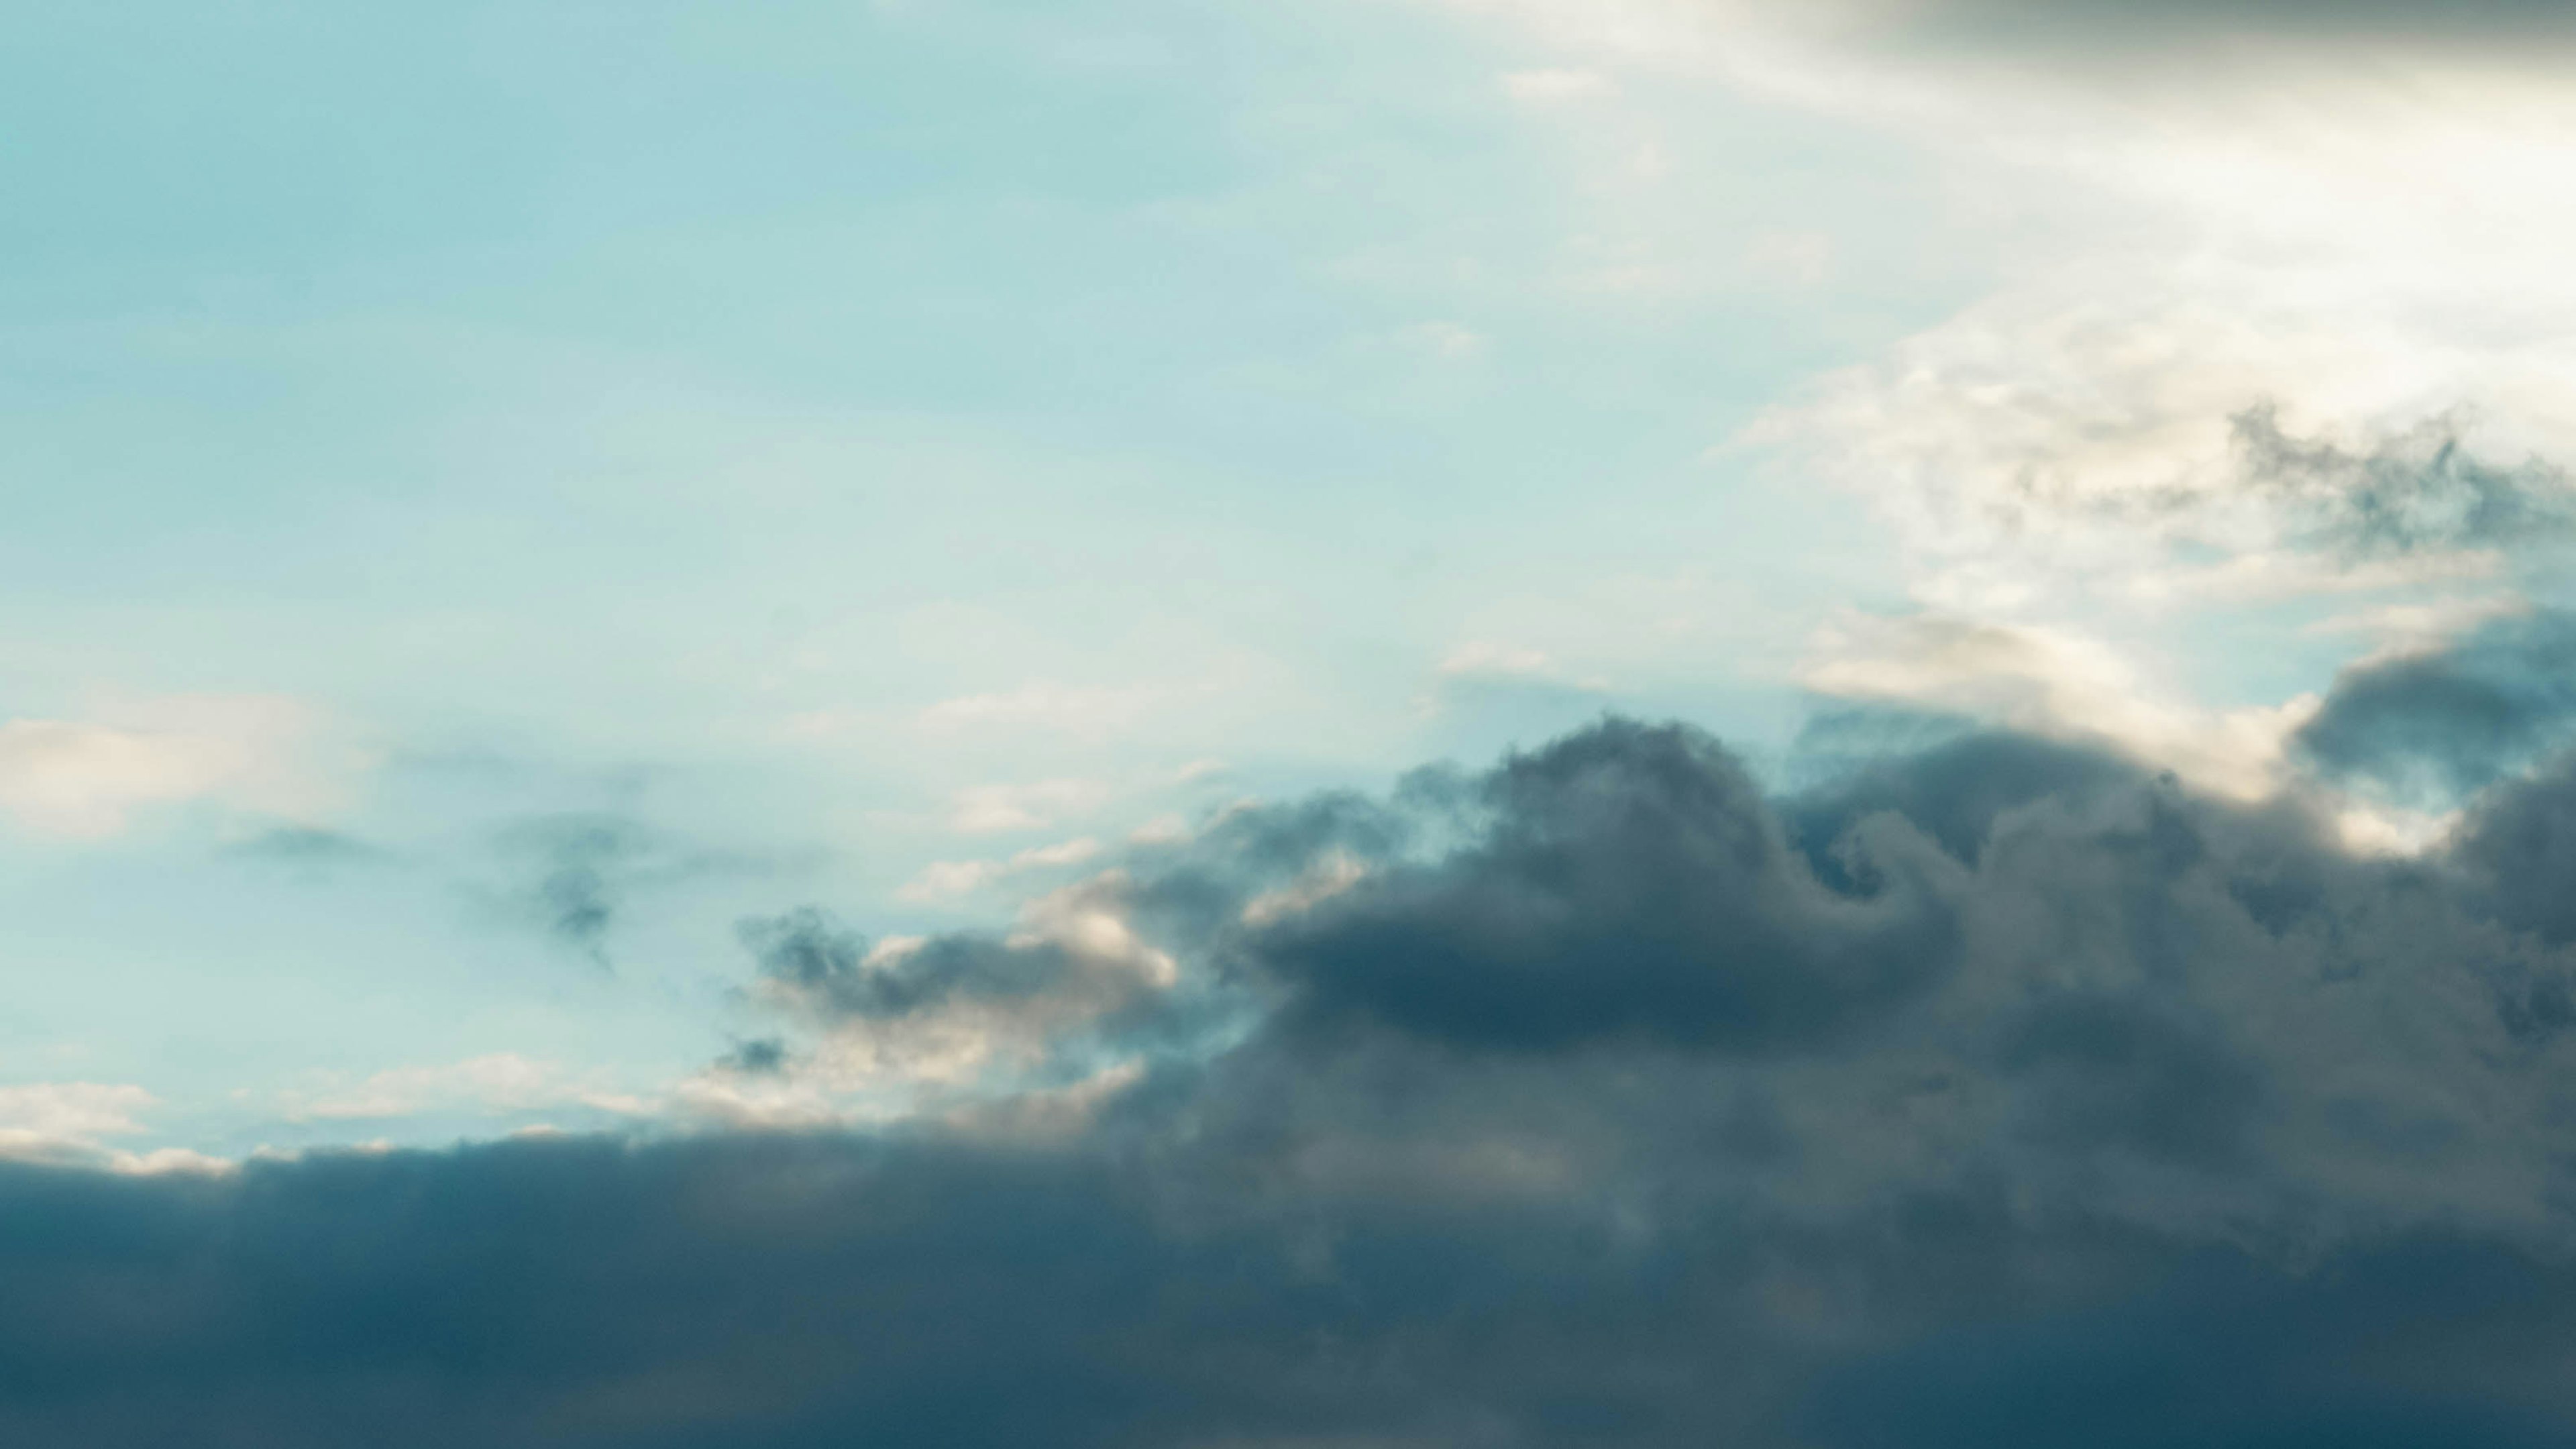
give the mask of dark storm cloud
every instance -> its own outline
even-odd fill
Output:
[[[1843,711],[1810,728],[1801,743],[1807,753],[1830,752],[1840,769],[1822,783],[1779,804],[1785,828],[1819,873],[1840,885],[1851,876],[1832,848],[1860,819],[1891,812],[1928,835],[1953,856],[1972,865],[2001,814],[2040,799],[2092,795],[2115,786],[2143,783],[2137,767],[2079,747],[2021,736],[1976,732],[1942,720],[1902,717],[1874,728],[1863,712]],[[1894,739],[1905,749],[1868,749],[1867,745]]]
[[[2547,1359],[2576,1340],[2576,1283],[2562,1266],[2441,1239],[2423,1239],[2338,1261],[2313,1274],[2286,1276],[2262,1271],[2238,1254],[2213,1253],[2190,1260],[2137,1302],[2001,1325],[1983,1325],[1836,1371],[1803,1425],[1816,1443],[1855,1449],[1991,1449],[1995,1446],[2081,1444],[2091,1449],[2142,1449],[2176,1444],[2361,1449],[2538,1449],[2568,1443],[2566,1420],[2525,1401],[2426,1392],[2425,1384],[2487,1353],[2513,1365],[2494,1379],[2544,1382]]]
[[[2208,1443],[2522,1446],[2576,1437],[2576,1203],[2571,958],[2533,896],[2565,841],[2564,776],[2500,784],[2457,853],[2403,863],[2350,858],[2295,806],[2239,809],[2104,758],[2010,737],[1959,737],[1778,801],[1696,731],[1612,721],[1482,773],[1426,771],[1381,801],[1342,796],[1227,815],[1186,844],[1139,852],[1096,900],[1189,970],[1167,993],[1223,1005],[1231,1032],[1166,1038],[1134,1082],[1044,1133],[992,1136],[968,1119],[865,1136],[530,1141],[448,1152],[254,1162],[223,1180],[0,1169],[0,1441],[94,1445],[895,1446],[1808,1446]],[[1100,956],[1042,937],[954,937],[880,954],[817,912],[751,928],[759,976],[804,1035],[887,1030],[958,1009],[1025,1022],[1030,1003],[1080,1001]],[[798,1071],[787,1044],[735,1070]]]
[[[1613,1038],[1754,1048],[1812,1043],[1891,1006],[1948,968],[1957,948],[1957,924],[1927,880],[1949,864],[1906,823],[1881,815],[1846,834],[1847,867],[1878,887],[1864,896],[1827,889],[1792,846],[1751,778],[1709,738],[1684,729],[1612,721],[1506,764],[1477,785],[1474,802],[1490,819],[1479,841],[1432,866],[1395,865],[1254,943],[1267,969],[1296,988],[1296,1014],[1329,1031],[1342,1015],[1360,1015],[1451,1044],[1542,1050]]]
[[[2576,943],[2576,759],[2562,760],[2537,778],[2484,802],[2469,815],[2458,852],[2490,890],[2493,911],[2502,919],[2553,944]],[[2560,1025],[2576,1024],[2576,1001],[2563,994],[2535,1004],[2541,1019]]]
[[[2489,625],[2440,649],[2357,666],[2340,676],[2319,714],[2298,732],[2294,744],[2331,778],[2367,781],[2406,798],[2456,796],[2472,793],[2530,764],[2567,737],[2576,716],[2576,614],[2546,611]]]

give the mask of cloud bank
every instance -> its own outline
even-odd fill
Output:
[[[755,989],[784,1027],[710,1070],[771,1088],[829,1071],[836,1042],[985,1034],[1018,1046],[996,1094],[873,1129],[581,1140],[249,1162],[231,1174],[136,1179],[52,1166],[0,1170],[0,1429],[18,1442],[435,1445],[1896,1445],[2098,1443],[2541,1445],[2576,1433],[2576,1238],[2568,1110],[2576,1083],[2576,924],[2556,887],[2576,853],[2576,775],[2561,763],[2492,782],[2441,849],[2405,860],[2352,856],[2297,794],[2235,805],[2097,749],[1991,731],[1851,759],[1820,784],[1773,795],[1720,743],[1690,728],[1610,720],[1486,771],[1425,770],[1390,792],[1238,809],[1034,910],[1016,931],[870,943],[811,910],[746,926]]]

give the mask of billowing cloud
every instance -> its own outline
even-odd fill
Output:
[[[742,1103],[795,1090],[833,1035],[976,1013],[1037,1039],[1066,1032],[1125,1064],[1043,1081],[1011,1129],[1010,1098],[864,1132],[724,1133],[651,1143],[555,1138],[456,1150],[251,1161],[231,1176],[139,1181],[55,1168],[0,1170],[0,1431],[27,1442],[324,1445],[358,1422],[381,1444],[886,1444],[1850,1446],[2162,1441],[2543,1445],[2575,1433],[2576,1235],[2565,1102],[2576,1083],[2576,929],[2535,886],[2569,859],[2563,774],[2500,781],[2454,847],[2403,861],[2353,856],[2296,800],[2231,805],[2078,745],[1975,732],[1866,759],[1791,797],[1766,796],[1732,754],[1693,730],[1611,721],[1482,773],[1425,772],[1382,799],[1336,796],[1236,812],[1045,908],[1014,933],[873,945],[811,912],[750,927],[762,984],[791,1033],[724,1062]],[[1195,999],[1206,1031],[1103,1032]]]
[[[2576,617],[2560,611],[2544,611],[2487,624],[2461,639],[2366,662],[2347,669],[2323,708],[2296,733],[2296,747],[2332,776],[2361,779],[2402,798],[2453,802],[2529,766],[2566,738],[2576,718]]]
[[[1479,784],[1468,807],[1492,820],[1476,844],[1431,866],[1396,864],[1269,927],[1247,949],[1296,992],[1295,1014],[1329,1031],[1350,1015],[1456,1045],[1545,1050],[1604,1040],[1774,1048],[1811,1044],[1868,1021],[1952,968],[1957,926],[1932,879],[1951,867],[1927,841],[1896,821],[1851,835],[1852,864],[1883,887],[1864,900],[1826,889],[1795,851],[1751,779],[1712,743],[1687,732],[1614,722],[1504,766]]]

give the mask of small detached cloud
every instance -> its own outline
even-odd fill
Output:
[[[122,833],[144,812],[192,803],[300,820],[322,815],[345,803],[351,782],[368,764],[362,752],[329,738],[317,713],[298,701],[270,696],[180,696],[120,704],[95,721],[19,719],[0,722],[0,812],[33,833],[73,839],[101,839]]]
[[[1442,658],[1434,673],[1443,694],[1503,691],[1539,692],[1553,694],[1598,695],[1606,693],[1610,684],[1604,677],[1570,670],[1552,656],[1539,649],[1474,639],[1455,648]],[[1427,707],[1439,707],[1436,697]]]
[[[1067,1042],[1120,1033],[1149,1021],[1180,981],[1176,959],[1137,935],[1123,875],[1114,873],[1043,896],[1022,908],[1019,928],[999,935],[969,933],[870,942],[814,907],[744,924],[741,934],[760,964],[754,999],[821,1033],[821,1045],[805,1064],[807,1074],[857,1091],[920,1085],[970,1088],[997,1069],[1040,1073]]]
[[[1104,782],[1075,778],[1063,778],[1017,784],[992,784],[970,787],[957,793],[948,812],[949,827],[960,834],[997,834],[1035,830],[1092,812],[1109,801],[1114,791]]]
[[[186,1149],[166,1148],[137,1152],[113,1147],[107,1139],[141,1136],[148,1131],[141,1117],[159,1102],[140,1086],[83,1082],[43,1082],[0,1087],[0,1160],[106,1170],[123,1174],[224,1171],[230,1164]]]
[[[921,904],[940,903],[971,895],[1025,873],[1076,866],[1100,856],[1103,848],[1099,842],[1087,836],[1051,845],[1026,849],[1004,860],[949,861],[933,862],[895,892],[899,900]]]
[[[763,873],[776,867],[771,860],[694,845],[619,811],[569,811],[523,819],[502,830],[493,842],[493,858],[510,876],[503,883],[481,887],[477,894],[502,918],[527,926],[607,970],[611,968],[610,940],[640,899],[710,876]]]
[[[647,1099],[611,1088],[595,1073],[577,1073],[556,1064],[509,1053],[495,1053],[449,1064],[392,1068],[355,1080],[325,1078],[278,1095],[280,1115],[293,1122],[380,1120],[459,1112],[481,1115],[515,1115],[569,1107],[622,1116],[638,1116],[652,1109]]]

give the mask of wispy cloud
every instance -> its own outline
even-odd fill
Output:
[[[266,696],[187,696],[124,703],[97,720],[20,719],[0,722],[0,810],[34,832],[78,839],[113,837],[151,809],[196,801],[272,816],[313,817],[344,803],[353,778],[365,765],[362,753],[326,736],[318,713],[298,701]]]

